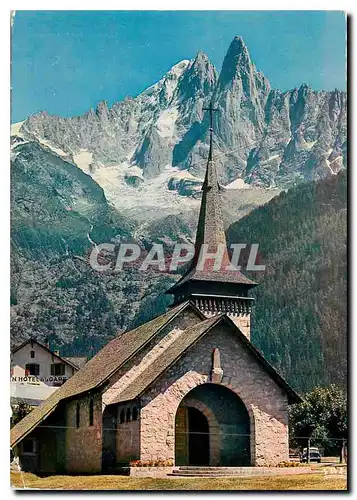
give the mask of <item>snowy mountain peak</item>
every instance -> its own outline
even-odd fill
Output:
[[[178,78],[182,75],[183,71],[188,67],[191,61],[186,59],[185,59],[174,65],[169,71],[166,76],[167,77],[174,76]]]
[[[203,78],[208,78],[213,81],[213,80],[217,80],[217,73],[215,68],[208,57],[204,52],[201,51],[197,53],[195,58],[188,69],[188,71],[199,73]]]
[[[155,105],[159,102],[160,106],[164,107],[169,104],[174,94],[178,82],[182,75],[189,66],[191,62],[190,60],[183,60],[176,64],[156,83],[152,85],[145,90],[136,98],[139,102],[146,103],[150,105]]]
[[[202,98],[206,98],[212,94],[216,85],[218,77],[216,69],[210,61],[207,55],[202,52],[199,52],[183,74],[180,80],[177,91],[177,98],[181,103],[186,102],[185,107],[188,109],[186,110],[192,118],[193,116],[191,112],[202,108],[204,102],[200,102]],[[200,110],[197,117],[200,121],[202,117]]]
[[[192,60],[185,59],[176,64],[157,82],[135,97],[128,97],[110,107],[104,100],[82,116],[70,118],[52,116],[45,112],[30,116],[24,123],[13,128],[24,141],[34,141],[75,164],[102,186],[109,200],[120,205],[122,201],[121,192],[131,193],[136,200],[142,190],[157,189],[155,178],[167,186],[171,200],[176,188],[176,196],[196,196],[197,182],[204,174],[208,151],[207,141],[208,117],[203,110],[212,99],[218,111],[214,115],[215,158],[221,183],[234,188],[250,185],[266,187],[284,186],[334,173],[345,166],[347,137],[346,112],[346,92],[315,92],[306,85],[290,91],[271,90],[267,78],[255,68],[243,39],[235,36],[229,47],[219,76],[207,55],[200,50]],[[189,173],[178,180],[173,174],[178,171]]]

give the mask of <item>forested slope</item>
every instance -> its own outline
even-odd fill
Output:
[[[260,258],[266,265],[265,273],[249,274],[261,284],[252,291],[256,304],[253,313],[253,323],[252,340],[287,379],[300,390],[306,390],[318,384],[336,383],[345,386],[347,373],[347,173],[345,171],[316,183],[303,184],[282,193],[267,204],[255,210],[228,229],[228,242],[259,243]]]

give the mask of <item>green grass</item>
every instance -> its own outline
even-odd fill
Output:
[[[21,489],[25,488],[71,490],[189,490],[296,490],[347,490],[347,480],[341,477],[325,478],[324,475],[304,474],[293,476],[273,476],[242,478],[164,478],[160,479],[146,478],[139,478],[111,475],[81,476],[57,476],[39,477],[30,473],[11,472],[11,484],[13,488]]]

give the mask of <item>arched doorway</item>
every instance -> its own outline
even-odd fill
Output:
[[[175,427],[176,431],[176,465],[210,465],[210,432],[208,420],[201,410],[184,402],[178,409],[176,415]]]
[[[221,385],[209,383],[200,385],[188,393],[181,402],[177,410],[175,421],[175,465],[246,466],[251,465],[250,444],[250,421],[248,412],[240,398],[231,390]]]

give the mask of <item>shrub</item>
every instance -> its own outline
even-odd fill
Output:
[[[288,461],[282,461],[276,466],[279,467],[299,467],[303,464],[298,463],[300,462]]]
[[[157,459],[155,460],[132,460],[129,462],[129,466],[132,467],[169,467],[173,466],[173,460],[169,459]]]

